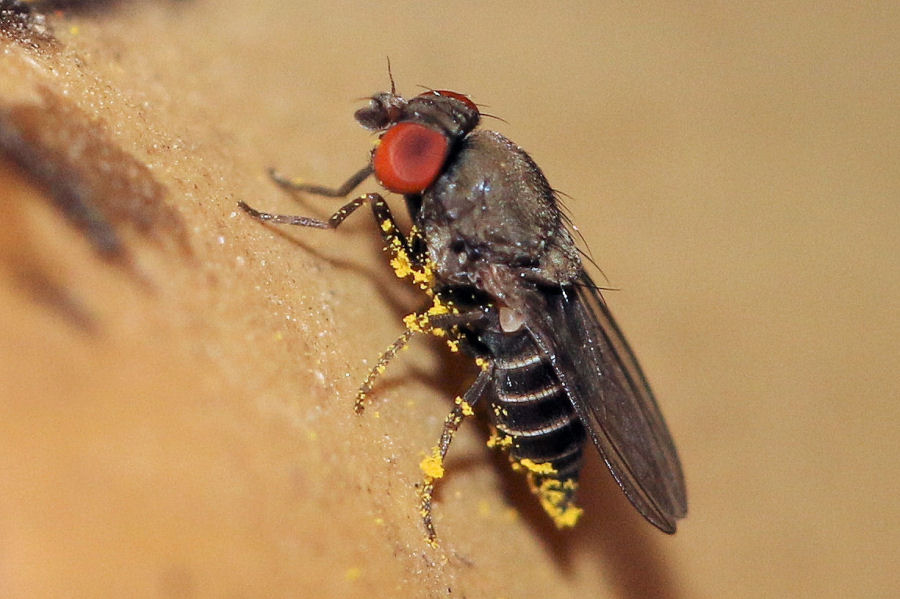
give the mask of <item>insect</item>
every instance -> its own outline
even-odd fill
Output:
[[[456,398],[437,445],[421,464],[426,480],[421,490],[421,511],[429,543],[437,545],[431,510],[434,484],[444,473],[443,463],[455,431],[480,403],[490,419],[493,431],[488,445],[506,449],[514,468],[523,472],[545,511],[560,528],[574,526],[582,512],[575,500],[585,441],[590,438],[628,499],[647,520],[665,532],[674,534],[677,520],[687,514],[685,484],[676,448],[641,368],[590,276],[586,273],[555,194],[538,166],[522,149],[498,133],[477,128],[482,114],[466,95],[446,90],[431,90],[408,99],[397,94],[392,79],[390,92],[377,93],[354,117],[365,128],[380,134],[367,165],[336,189],[294,182],[271,171],[275,181],[286,189],[343,198],[372,174],[387,191],[403,194],[413,225],[405,235],[398,227],[384,198],[378,193],[361,194],[326,220],[261,212],[240,201],[239,206],[259,221],[335,230],[354,211],[367,203],[371,207],[397,277],[409,279],[429,296],[428,306],[404,319],[406,330],[381,356],[357,393],[355,408],[360,413],[378,375],[416,332],[444,337],[451,349],[471,356],[481,370],[464,395]]]

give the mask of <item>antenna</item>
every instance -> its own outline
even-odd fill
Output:
[[[391,85],[391,94],[392,96],[396,95],[396,91],[395,84],[392,74],[390,58],[388,55],[387,60],[387,67],[390,81]]]

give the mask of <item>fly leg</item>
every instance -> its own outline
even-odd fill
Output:
[[[445,338],[452,349],[456,347],[459,326],[477,323],[488,317],[484,309],[478,308],[465,312],[460,312],[445,304],[435,297],[432,308],[405,316],[406,330],[379,358],[358,392],[354,408],[358,414],[364,410],[364,401],[378,376],[383,373],[387,365],[408,343],[414,333],[424,333]],[[436,480],[444,476],[444,461],[453,437],[465,417],[473,414],[473,407],[483,395],[493,375],[492,363],[482,360],[476,360],[482,369],[475,381],[462,397],[457,397],[450,414],[445,418],[439,443],[432,449],[432,454],[421,461],[420,467],[425,476],[421,494],[420,512],[422,516],[429,544],[434,547],[438,546],[431,513],[433,496]]]
[[[365,399],[371,391],[377,378],[384,372],[388,364],[408,343],[411,337],[417,331],[407,328],[400,337],[389,346],[379,357],[375,365],[365,378],[357,393],[354,404],[354,410],[357,414],[361,414],[364,410],[365,406]]]
[[[442,301],[434,292],[434,268],[423,254],[413,251],[410,243],[398,227],[385,200],[377,193],[368,193],[360,196],[346,204],[326,220],[309,217],[267,213],[259,211],[240,201],[239,206],[255,219],[266,222],[324,229],[336,229],[351,214],[364,204],[369,203],[386,247],[391,256],[390,264],[399,278],[409,278],[432,297],[433,305],[424,312],[411,314],[404,319],[406,330],[379,358],[359,389],[354,406],[357,413],[363,412],[365,399],[378,376],[383,373],[387,365],[408,343],[414,333],[420,332],[446,338],[452,349],[456,350],[458,342],[457,334],[459,325],[475,323],[487,317],[483,308],[461,313],[452,303]],[[490,363],[476,361],[483,367],[476,380],[463,397],[457,399],[451,412],[445,420],[441,437],[431,456],[426,458],[421,464],[425,479],[421,494],[421,512],[429,544],[436,547],[437,543],[431,513],[433,494],[436,480],[444,475],[443,462],[453,437],[465,417],[472,414],[472,407],[484,393],[493,375]],[[371,173],[369,166],[355,175],[337,190],[289,182],[279,183],[286,187],[329,196],[344,196]],[[411,234],[413,240],[418,233],[414,230]]]
[[[433,448],[431,455],[422,460],[420,467],[425,476],[421,494],[420,511],[426,531],[428,543],[433,547],[437,547],[437,538],[432,519],[432,504],[435,482],[444,476],[444,460],[454,435],[465,418],[473,414],[473,407],[482,396],[492,376],[492,371],[483,369],[475,381],[462,398],[457,397],[452,410],[444,421],[442,432],[438,445]]]
[[[312,184],[308,184],[299,179],[294,179],[283,176],[273,169],[269,169],[269,174],[273,181],[281,187],[289,191],[297,191],[310,193],[326,197],[345,197],[363,181],[373,173],[373,166],[369,164],[354,174],[338,188],[331,188]]]
[[[337,229],[346,218],[364,204],[369,203],[387,249],[393,256],[392,262],[402,263],[402,275],[399,266],[394,266],[399,276],[413,276],[418,279],[424,276],[426,270],[420,256],[412,254],[408,241],[398,227],[384,198],[375,192],[362,195],[347,203],[326,220],[311,217],[269,213],[259,211],[242,201],[238,202],[239,207],[255,219],[266,222],[323,229]]]
[[[237,205],[255,219],[266,222],[324,229],[336,229],[346,218],[367,201],[374,202],[379,201],[383,203],[383,199],[379,194],[371,193],[356,198],[342,207],[327,220],[311,217],[269,213],[259,211],[240,200]]]
[[[375,365],[367,375],[357,394],[354,406],[355,413],[363,413],[365,405],[365,399],[371,391],[377,378],[384,372],[387,366],[408,343],[415,333],[424,333],[446,338],[449,344],[457,343],[454,332],[454,328],[462,324],[471,324],[477,322],[484,317],[484,312],[480,310],[468,312],[455,313],[447,312],[443,304],[435,299],[435,303],[429,309],[408,315],[404,319],[406,329],[379,357]]]
[[[242,202],[238,203],[240,207],[254,218],[263,222],[310,227],[322,229],[335,229],[341,225],[347,217],[364,204],[369,203],[386,247],[391,256],[391,263],[398,277],[410,277],[422,287],[429,290],[433,279],[432,270],[426,265],[423,257],[413,252],[407,239],[396,224],[389,207],[381,195],[374,192],[360,196],[346,204],[326,220],[309,217],[267,213],[259,211]],[[414,332],[424,332],[422,328],[407,326],[407,330],[380,356],[375,366],[366,378],[357,395],[354,408],[358,414],[363,411],[365,397],[371,390],[375,380],[383,371],[392,358],[406,345]],[[363,171],[359,172],[344,187],[358,178]]]

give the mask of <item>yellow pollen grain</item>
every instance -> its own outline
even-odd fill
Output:
[[[455,404],[461,407],[462,416],[465,417],[474,415],[474,411],[471,405],[459,396],[454,399]]]
[[[541,506],[554,522],[558,528],[569,528],[574,527],[584,511],[572,503],[572,497],[577,487],[577,483],[570,479],[563,482],[551,478],[542,482],[534,491],[538,495]]]
[[[487,442],[487,447],[492,448],[501,448],[505,449],[510,447],[513,445],[513,441],[512,437],[505,435],[500,434],[495,431],[489,438]]]
[[[549,475],[556,474],[556,470],[550,462],[541,463],[537,463],[532,460],[527,458],[524,458],[518,461],[518,464],[528,471],[536,474]]]
[[[408,258],[405,254],[399,254],[390,260],[390,264],[395,273],[398,278],[406,278],[414,274],[411,264]]]
[[[450,312],[450,308],[443,301],[438,298],[434,298],[432,306],[427,310],[428,314],[433,316],[438,315],[448,314]]]
[[[572,528],[577,525],[577,523],[583,513],[583,509],[572,505],[570,505],[560,510],[559,510],[557,514],[551,516],[556,526],[561,529],[566,528]]]
[[[434,281],[434,276],[433,271],[427,267],[421,271],[413,271],[413,279],[416,284],[419,284],[422,289],[430,289]]]
[[[417,314],[413,313],[408,315],[403,318],[403,322],[407,329],[414,332],[423,332],[419,317]]]
[[[346,570],[345,575],[345,579],[352,582],[358,580],[362,574],[361,568],[357,567],[351,567]]]
[[[432,455],[424,457],[420,464],[420,470],[428,477],[432,479],[439,479],[443,477],[445,472],[442,459],[439,448],[435,447],[432,452]]]

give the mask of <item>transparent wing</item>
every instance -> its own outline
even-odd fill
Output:
[[[526,324],[537,344],[551,359],[556,372],[606,464],[629,500],[646,519],[666,533],[675,533],[677,520],[687,514],[687,503],[683,473],[673,441],[642,370],[594,284],[586,274],[576,284],[563,287],[559,292],[543,298],[546,304],[539,316]]]

